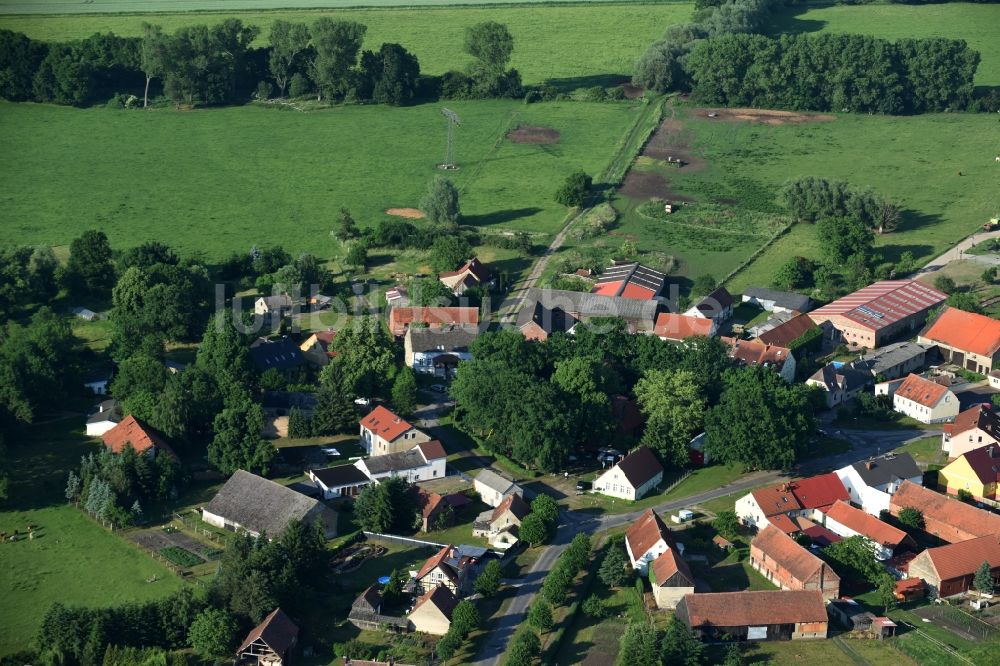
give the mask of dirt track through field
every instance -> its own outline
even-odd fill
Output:
[[[836,120],[836,116],[826,114],[806,113],[763,109],[741,108],[701,108],[695,110],[695,115],[702,118],[725,121],[748,122],[769,125],[777,125],[798,124],[812,122],[831,122]]]
[[[527,144],[554,144],[558,142],[560,138],[560,133],[554,129],[538,126],[523,126],[509,132],[508,131],[507,138],[514,143]]]

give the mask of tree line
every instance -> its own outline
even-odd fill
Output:
[[[805,110],[905,114],[955,110],[996,111],[1000,106],[1000,96],[994,90],[974,100],[974,76],[981,56],[963,41],[939,38],[888,40],[862,35],[784,35],[776,38],[762,35],[771,12],[783,4],[780,0],[698,0],[693,22],[673,25],[645,51],[636,64],[632,82],[659,93],[673,90],[692,91],[700,103]]]
[[[316,100],[334,103],[371,102],[402,106],[419,100],[518,97],[524,95],[519,72],[508,67],[514,44],[506,25],[487,21],[465,29],[464,51],[475,59],[466,71],[452,70],[440,76],[421,75],[418,59],[399,44],[385,42],[376,50],[362,50],[367,27],[360,23],[322,17],[309,24],[277,20],[271,26],[266,47],[253,46],[262,33],[258,27],[233,18],[214,25],[185,26],[168,35],[159,25],[144,24],[141,37],[125,37],[103,32],[84,39],[62,43],[41,42],[10,30],[0,30],[0,96],[12,101],[34,101],[83,106],[107,100],[111,106],[148,106],[150,95],[160,92],[173,103],[216,105],[241,103],[256,98],[315,95]]]

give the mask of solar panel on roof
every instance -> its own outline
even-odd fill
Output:
[[[862,305],[857,308],[859,312],[867,315],[877,319],[882,319],[885,315],[883,313],[876,311],[865,305]]]

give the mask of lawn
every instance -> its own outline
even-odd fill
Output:
[[[0,544],[0,588],[6,593],[0,610],[0,656],[28,647],[45,613],[54,601],[75,605],[112,606],[127,602],[140,602],[163,597],[184,585],[171,571],[122,537],[108,532],[75,507],[64,504],[63,493],[67,471],[77,464],[81,455],[95,450],[95,445],[83,435],[83,418],[74,416],[49,423],[11,431],[6,435],[8,463],[11,475],[10,498],[0,513],[0,532],[25,531],[29,524],[38,526],[35,539]]]
[[[498,7],[412,7],[424,3],[405,0],[406,8],[387,8],[260,11],[259,3],[253,10],[241,11],[241,3],[164,1],[115,3],[102,0],[90,5],[56,1],[42,3],[13,0],[0,0],[0,13],[33,14],[0,17],[0,27],[23,32],[36,39],[53,40],[79,39],[106,30],[125,36],[140,35],[142,22],[160,23],[169,33],[184,25],[217,23],[231,16],[261,27],[260,45],[266,41],[271,22],[277,19],[310,23],[323,16],[360,22],[368,27],[364,48],[377,50],[382,42],[400,43],[418,57],[423,73],[436,74],[466,67],[472,59],[463,52],[464,28],[483,21],[497,21],[508,25],[515,43],[511,65],[519,70],[526,83],[548,82],[567,89],[588,85],[616,83],[631,75],[634,63],[647,46],[658,38],[668,25],[689,20],[693,5],[685,2],[662,2],[637,4],[580,2],[552,5],[518,5]],[[39,15],[38,6],[49,7],[47,14],[64,14],[103,6],[104,11],[145,12],[115,15]],[[223,11],[190,13],[176,11],[194,6]],[[293,3],[271,3],[308,7],[310,0],[297,0]],[[323,0],[327,7],[338,5],[337,0]],[[154,10],[174,10],[151,15]]]
[[[0,178],[6,185],[0,243],[65,245],[86,228],[102,228],[119,248],[159,239],[184,252],[201,252],[211,259],[257,245],[282,244],[294,254],[306,250],[325,258],[340,250],[330,235],[339,206],[348,206],[361,225],[370,226],[383,217],[386,208],[416,206],[430,181],[440,172],[434,167],[443,152],[445,126],[437,104],[403,108],[354,106],[303,113],[251,106],[186,112],[167,110],[146,113],[2,103],[0,109],[5,159],[0,169]],[[567,211],[553,201],[553,193],[568,173],[580,167],[595,175],[603,170],[642,108],[641,104],[564,102],[529,105],[509,100],[451,103],[464,122],[458,131],[456,153],[461,170],[449,174],[460,189],[464,223],[487,230],[515,229],[548,234],[557,230]],[[503,136],[517,124],[546,125],[562,133],[554,145],[513,144]]]
[[[898,452],[905,452],[910,454],[918,464],[926,465],[935,464],[942,464],[947,461],[946,455],[941,448],[941,436],[932,436],[912,441],[897,449]]]
[[[976,77],[977,85],[1000,85],[1000,43],[997,39],[996,27],[1000,22],[1000,6],[994,5],[956,2],[944,4],[912,5],[900,4],[829,5],[795,6],[778,15],[774,32],[807,33],[819,32],[867,34],[886,39],[941,37],[966,40],[972,48],[980,52],[982,57]]]

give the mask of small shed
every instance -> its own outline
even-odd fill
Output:
[[[236,665],[241,666],[283,666],[287,664],[290,651],[297,643],[299,629],[280,608],[276,608],[256,627],[249,633],[236,653]]]
[[[733,548],[733,543],[721,535],[717,535],[713,538],[713,542],[722,550],[728,552]]]
[[[926,596],[927,590],[924,581],[920,578],[906,578],[896,582],[895,587],[895,597],[897,601],[907,602],[922,598]]]

